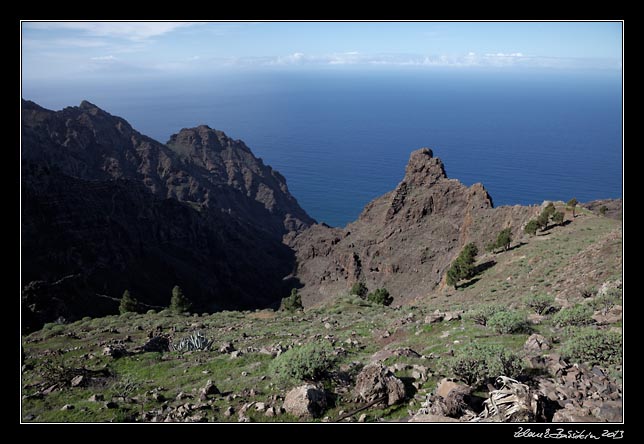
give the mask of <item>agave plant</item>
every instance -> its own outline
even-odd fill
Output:
[[[197,350],[209,350],[212,345],[212,341],[206,338],[206,337],[201,331],[197,331],[182,339],[176,343],[172,343],[172,349],[176,351],[181,351],[181,352]]]

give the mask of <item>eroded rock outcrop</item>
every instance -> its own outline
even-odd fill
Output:
[[[300,291],[305,307],[345,292],[357,281],[364,281],[369,288],[386,287],[394,297],[394,305],[423,296],[441,284],[446,269],[465,243],[475,241],[481,249],[496,236],[501,229],[511,227],[514,233],[519,233],[521,226],[537,212],[536,207],[509,207],[493,208],[492,200],[481,183],[468,187],[456,180],[447,178],[443,164],[430,149],[424,148],[411,153],[404,177],[395,190],[372,201],[365,207],[358,220],[348,225],[344,229],[315,225],[296,236],[291,236],[288,243],[296,250],[297,264],[296,277],[306,286]]]

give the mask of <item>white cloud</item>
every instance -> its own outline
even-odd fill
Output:
[[[113,61],[118,59],[112,55],[107,55],[105,56],[101,56],[91,57],[91,60],[98,61]]]
[[[583,68],[614,69],[615,65],[613,61],[606,59],[557,58],[526,55],[522,52],[502,53],[504,52],[489,53],[480,55],[471,51],[462,55],[451,56],[445,55],[389,54],[365,54],[352,51],[348,52],[319,55],[304,54],[299,52],[285,56],[267,57],[253,57],[218,59],[209,60],[213,65],[240,66],[260,66],[293,65],[321,66],[325,65],[338,66],[348,65],[383,66],[455,67],[462,68],[472,67],[505,68],[521,67],[530,68],[567,69]]]
[[[521,52],[511,53],[504,53],[498,52],[500,53],[489,53],[484,55],[487,57],[523,57],[523,55]]]
[[[136,41],[144,40],[153,37],[168,33],[180,28],[183,28],[197,24],[194,22],[90,22],[26,22],[26,26],[33,29],[64,30],[76,30],[90,36],[103,37],[116,37]]]

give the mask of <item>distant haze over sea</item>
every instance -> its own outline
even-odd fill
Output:
[[[121,79],[110,85],[89,80],[56,85],[25,80],[22,96],[52,110],[79,104],[83,98],[128,121],[139,131],[164,143],[173,132],[202,124],[221,130],[233,138],[244,140],[254,153],[285,176],[292,194],[313,218],[337,227],[356,219],[366,202],[393,189],[402,178],[410,151],[426,146],[445,162],[447,175],[469,185],[482,181],[496,205],[533,204],[548,200],[567,200],[574,196],[580,201],[622,197],[622,105],[621,72],[548,71],[438,70],[412,69],[391,70],[232,71],[214,76],[125,82]]]

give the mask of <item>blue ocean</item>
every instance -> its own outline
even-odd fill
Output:
[[[313,218],[333,226],[342,226],[358,217],[365,203],[393,189],[402,178],[410,152],[421,147],[430,147],[445,163],[447,175],[469,185],[482,181],[496,205],[533,204],[548,200],[567,200],[574,196],[580,201],[623,196],[622,99],[621,72],[508,72],[476,70],[331,70],[230,72],[212,76],[127,82],[121,79],[109,85],[75,81],[64,85],[23,85],[23,97],[50,109],[79,104],[83,98],[129,121],[137,130],[162,142],[182,128],[205,124],[245,141],[255,154],[286,176],[290,191]]]

